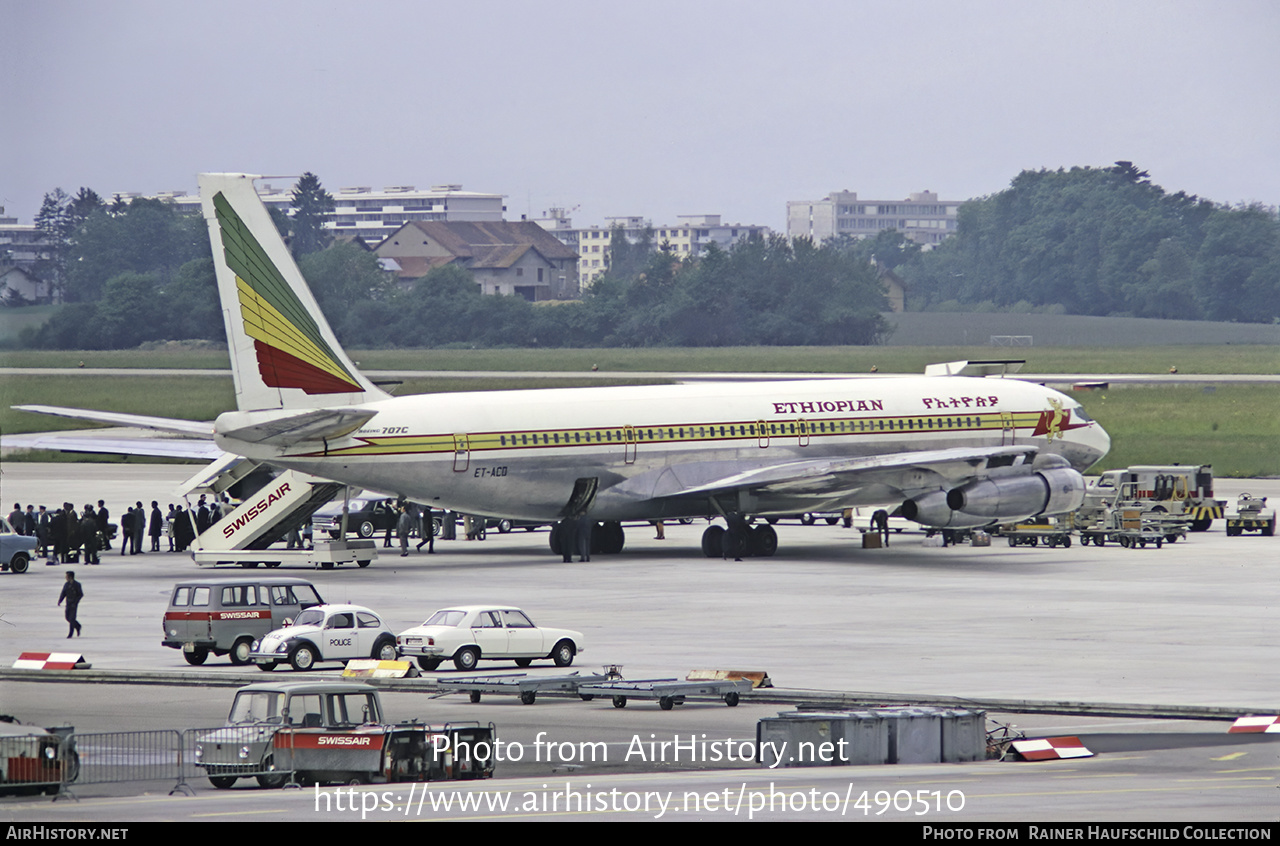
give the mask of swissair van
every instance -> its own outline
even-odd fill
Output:
[[[323,600],[313,585],[305,579],[282,577],[242,577],[185,581],[175,585],[163,622],[164,646],[182,650],[185,660],[192,665],[202,665],[210,654],[229,655],[232,664],[243,665],[248,663],[252,642],[269,632],[289,625],[298,613],[313,606],[323,604]]]

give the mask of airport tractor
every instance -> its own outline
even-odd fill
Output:
[[[1212,465],[1143,465],[1106,471],[1086,489],[1084,502],[1076,517],[1076,526],[1087,526],[1094,512],[1106,503],[1114,503],[1122,485],[1128,485],[1123,498],[1128,501],[1142,503],[1145,508],[1162,507],[1166,512],[1182,514],[1189,522],[1189,529],[1193,532],[1208,531],[1214,519],[1222,519],[1226,501],[1214,499]]]
[[[285,682],[248,685],[238,690],[225,727],[200,734],[195,741],[194,760],[217,789],[228,789],[240,778],[255,778],[261,787],[270,788],[295,784],[346,783],[350,784],[484,779],[493,776],[496,731],[492,723],[456,722],[435,726],[414,722],[386,724],[377,690],[369,684],[344,682]]]
[[[1257,531],[1261,536],[1274,536],[1276,525],[1276,509],[1266,507],[1267,497],[1254,497],[1249,493],[1240,493],[1235,514],[1226,516],[1226,535],[1231,536],[1239,536],[1244,533]]]

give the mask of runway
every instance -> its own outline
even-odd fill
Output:
[[[541,624],[579,629],[588,642],[574,669],[617,663],[629,679],[679,676],[702,668],[766,670],[780,688],[1029,700],[1175,705],[1280,714],[1276,629],[1280,568],[1273,538],[1227,538],[1221,527],[1159,550],[1008,548],[926,548],[920,534],[895,536],[886,550],[862,550],[856,530],[783,523],[777,557],[734,562],[703,558],[696,549],[701,526],[667,526],[667,540],[656,541],[647,526],[628,527],[626,554],[566,565],[548,553],[546,532],[490,534],[485,541],[440,543],[438,556],[383,557],[367,569],[274,571],[312,579],[327,600],[365,604],[387,617],[395,631],[418,623],[438,606],[487,601],[519,605]],[[964,805],[928,811],[929,820],[1275,820],[1280,745],[1231,740],[1224,721],[1159,721],[1095,717],[991,714],[1030,732],[1093,736],[1102,747],[1095,758],[1037,764],[1000,763],[775,770],[614,759],[609,765],[574,769],[548,761],[511,763],[490,783],[440,790],[497,790],[548,798],[558,789],[670,792],[681,800],[662,819],[746,819],[750,801],[771,783],[811,795],[964,791]],[[546,699],[530,707],[496,696],[479,703],[398,692],[387,697],[392,718],[492,720],[502,736],[531,748],[539,730],[560,741],[605,741],[621,755],[634,738],[685,736],[750,740],[759,719],[788,709],[780,705],[691,703],[666,713],[642,701],[618,711],[605,702]],[[177,555],[119,556],[117,547],[99,567],[76,566],[86,592],[80,615],[85,635],[73,643],[98,669],[190,673],[179,652],[160,647],[160,622],[172,583],[199,570]],[[46,684],[0,680],[0,711],[43,726],[69,722],[84,732],[153,727],[188,728],[220,724],[231,699],[231,689]],[[242,813],[311,821],[339,811],[316,811],[313,796],[252,789],[216,792],[198,784],[196,799],[137,795],[157,785],[82,787],[80,804],[0,799],[4,812],[17,820],[217,819]],[[5,502],[106,502],[116,516],[133,501],[161,500],[195,468],[136,465],[6,464],[1,477]],[[52,650],[69,645],[56,601],[62,568],[37,564],[25,575],[0,574],[0,662],[9,663],[20,650]],[[408,807],[407,785],[397,785],[382,818],[645,819],[655,815],[639,809],[454,810],[430,815]],[[1239,490],[1280,499],[1280,481],[1217,480],[1217,494],[1232,503]],[[819,819],[837,814],[811,802],[805,808],[761,809],[758,819]],[[873,800],[866,818],[920,819],[920,807],[877,809]],[[231,667],[222,660],[198,669],[258,681],[263,674]],[[732,813],[727,799],[711,808],[692,799],[725,793],[743,797]],[[495,663],[481,670],[513,671]]]

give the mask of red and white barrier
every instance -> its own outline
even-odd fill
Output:
[[[1280,733],[1280,716],[1248,716],[1237,718],[1227,733]]]
[[[88,669],[92,667],[80,653],[63,653],[23,652],[17,660],[12,665],[14,669],[57,670]]]
[[[1072,736],[1059,737],[1029,740],[1013,741],[1012,746],[1025,760],[1032,761],[1051,760],[1086,757],[1090,757],[1094,754],[1084,746],[1078,737]]]

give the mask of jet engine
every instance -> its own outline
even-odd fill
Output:
[[[1084,501],[1085,483],[1081,474],[1068,466],[1050,466],[1035,470],[1028,468],[1017,474],[992,475],[972,481],[948,491],[937,490],[904,502],[901,509],[902,516],[927,526],[943,528],[975,528],[998,522],[1009,522],[1042,515],[1053,515],[1076,511]]]

